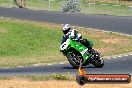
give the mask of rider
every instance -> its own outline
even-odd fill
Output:
[[[61,45],[64,41],[65,42],[68,37],[72,37],[74,39],[72,40],[77,40],[78,41],[82,44],[86,46],[90,51],[92,48],[90,45],[89,41],[86,39],[82,39],[82,35],[80,33],[79,34],[77,30],[70,28],[72,27],[68,24],[65,24],[62,30],[64,34],[63,39],[61,43]]]

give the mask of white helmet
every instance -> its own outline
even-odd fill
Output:
[[[64,34],[67,34],[71,28],[69,24],[65,24],[62,30]]]

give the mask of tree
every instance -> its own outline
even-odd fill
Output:
[[[81,11],[80,4],[80,0],[67,0],[65,5],[62,7],[62,11],[65,12],[80,12]]]
[[[14,0],[14,3],[20,8],[26,8],[26,0]]]

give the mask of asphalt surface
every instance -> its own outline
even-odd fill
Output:
[[[3,17],[15,18],[20,19],[36,21],[40,21],[40,22],[44,21],[48,22],[64,24],[67,23],[77,26],[86,27],[95,28],[107,31],[111,31],[123,33],[132,35],[130,34],[132,34],[132,16],[128,17],[122,17],[112,16],[96,15],[91,15],[79,14],[71,13],[73,14],[68,13],[56,12],[47,11],[37,10],[38,11],[34,10],[23,9],[15,8],[4,8],[0,7],[0,16]]]
[[[132,17],[121,17],[109,16],[93,15],[75,14],[64,13],[60,12],[52,12],[39,10],[39,11],[25,9],[11,8],[4,8],[0,7],[0,17],[4,17],[15,18],[19,19],[37,21],[41,22],[45,21],[48,22],[59,23],[63,24],[67,23],[78,26],[85,27],[95,28],[103,30],[110,31],[118,32],[126,34],[132,34]],[[24,67],[8,68],[0,68],[0,75],[19,75],[44,74],[62,73],[69,72],[74,75],[77,73],[77,70],[72,68],[72,67],[70,64],[66,63],[64,64],[55,64],[51,65],[35,66]],[[131,74],[132,76],[132,57],[130,54],[129,56],[125,56],[121,57],[113,58],[106,60],[105,59],[105,64],[103,68],[95,68],[95,67],[91,65],[86,68],[86,71],[90,74],[94,73],[96,74],[100,73],[99,74],[103,73],[104,74],[109,73],[120,74]]]
[[[31,75],[35,74],[37,75],[39,74],[44,75],[58,73],[65,73],[69,72],[73,75],[76,75],[77,73],[77,69],[75,69],[68,63],[64,63],[66,64],[54,64],[39,66],[22,67],[10,68],[0,68],[0,75]],[[132,55],[127,55],[129,56],[117,57],[116,58],[114,57],[109,59],[105,59],[105,64],[103,68],[96,68],[92,65],[89,65],[89,66],[85,68],[87,73],[90,74],[128,74],[132,75]]]

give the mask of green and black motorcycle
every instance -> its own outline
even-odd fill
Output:
[[[104,66],[104,61],[101,55],[99,54],[101,53],[99,53],[93,49],[89,50],[85,45],[80,42],[75,40],[70,37],[66,39],[65,40],[63,36],[63,40],[61,41],[63,41],[60,47],[60,50],[63,54],[64,55],[68,58],[69,63],[75,68],[77,69],[77,67],[78,69],[81,63],[83,67],[89,65],[89,64],[93,64],[95,67],[100,68]],[[92,47],[93,46],[93,42],[91,41],[89,41],[89,45]]]

